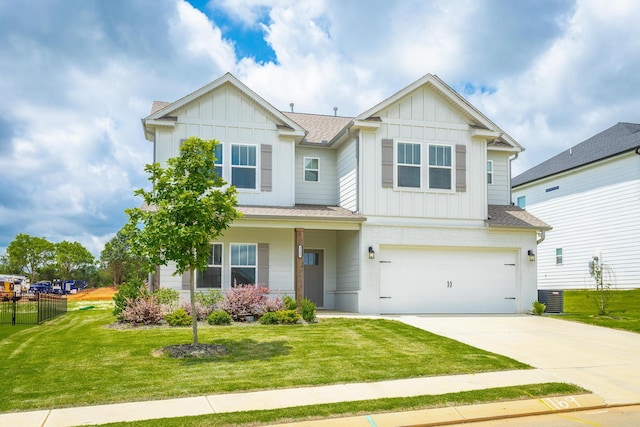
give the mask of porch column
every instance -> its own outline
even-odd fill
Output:
[[[304,228],[296,228],[295,231],[295,298],[299,307],[301,302],[304,297]]]

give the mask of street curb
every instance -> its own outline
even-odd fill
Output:
[[[356,427],[424,427],[494,420],[557,413],[604,408],[609,406],[600,396],[593,394],[558,396],[545,398],[460,406],[391,413],[386,413],[288,423],[270,425],[270,427],[339,427],[343,426]]]

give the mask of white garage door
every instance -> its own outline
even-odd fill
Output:
[[[381,246],[380,251],[380,309],[382,313],[516,313],[516,288],[517,252],[478,248],[472,249],[424,248],[393,246]]]

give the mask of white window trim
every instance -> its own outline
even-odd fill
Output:
[[[229,243],[229,277],[229,288],[233,287],[233,281],[232,277],[233,273],[233,268],[254,268],[255,272],[254,276],[256,276],[254,280],[257,284],[258,279],[259,253],[258,248],[258,244],[256,243],[239,242]],[[233,255],[232,257],[233,250],[233,246],[253,246],[255,249],[255,265],[243,265],[233,264]]]
[[[223,243],[211,243],[210,248],[215,245],[219,246],[221,247],[220,252],[221,260],[219,265],[215,264],[208,264],[206,268],[215,267],[219,267],[221,272],[221,280],[219,288],[213,287],[198,287],[198,275],[196,271],[195,278],[195,288],[204,290],[209,289],[222,289],[224,280],[222,274],[223,274],[224,256],[224,247]]]
[[[258,144],[242,143],[230,143],[227,153],[223,152],[223,159],[228,157],[228,181],[229,185],[233,185],[233,168],[254,169],[255,173],[255,188],[244,188],[236,187],[237,192],[254,193],[260,193],[261,184],[260,179],[260,153]],[[233,146],[244,147],[254,147],[255,152],[256,166],[238,165],[233,165]],[[224,172],[224,166],[223,168],[223,174]]]
[[[487,177],[488,185],[493,185],[494,183],[494,164],[493,160],[488,160],[487,163]],[[490,175],[490,180],[489,178]],[[490,164],[490,168],[489,166]]]
[[[425,190],[431,192],[441,192],[452,193],[456,191],[455,170],[456,165],[455,162],[455,146],[448,143],[431,142],[427,143],[426,158],[426,168],[425,172],[427,177],[427,184]],[[450,151],[451,166],[446,166],[430,165],[429,150],[431,146],[448,147]],[[430,188],[429,172],[431,168],[442,169],[448,169],[450,173],[450,188]]]
[[[302,169],[303,178],[303,182],[319,183],[320,181],[320,158],[315,156],[304,156],[303,159]],[[317,180],[313,181],[307,180],[306,177],[306,173],[307,169],[309,171],[313,171],[317,172]],[[317,162],[317,169],[313,169],[309,168],[306,167],[307,160],[316,160]]]
[[[563,248],[556,248],[555,251],[555,265],[563,265]],[[560,250],[560,254],[558,256],[558,250]],[[557,261],[560,260],[560,262]]]
[[[226,144],[224,144],[221,142],[219,142],[218,145],[220,147],[222,155],[221,154],[222,159],[222,162],[220,162],[221,159],[217,158],[216,158],[215,162],[214,167],[220,167],[221,173],[219,176],[224,179],[225,174],[224,165],[224,159],[229,157],[226,156],[225,149]],[[214,151],[214,156],[215,154],[215,149]]]
[[[393,152],[393,159],[394,189],[405,191],[424,191],[424,151],[422,141],[415,141],[404,139],[399,139],[394,141]],[[419,165],[403,163],[399,163],[398,158],[398,144],[403,144],[420,145],[420,158]],[[420,182],[418,187],[405,187],[399,185],[398,170],[399,166],[415,167],[420,169],[419,178]]]

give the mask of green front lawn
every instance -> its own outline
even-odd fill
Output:
[[[595,291],[582,291],[572,290],[564,292],[564,313],[557,315],[558,318],[577,321],[595,325],[631,331],[636,333],[640,332],[640,289],[632,290],[613,290],[605,292],[606,304],[608,314],[604,316],[598,315],[598,303],[600,300],[600,293]]]
[[[366,381],[518,369],[527,369],[526,365],[511,359],[474,348],[395,321],[354,319],[324,319],[316,324],[288,326],[283,325],[267,326],[256,324],[225,327],[202,326],[199,330],[200,343],[221,343],[231,350],[230,355],[213,360],[181,360],[153,354],[164,345],[191,343],[191,328],[114,329],[106,327],[115,320],[108,310],[73,311],[38,326],[26,327],[0,325],[0,367],[4,399],[0,399],[0,412],[76,406],[201,395],[229,392]]]

